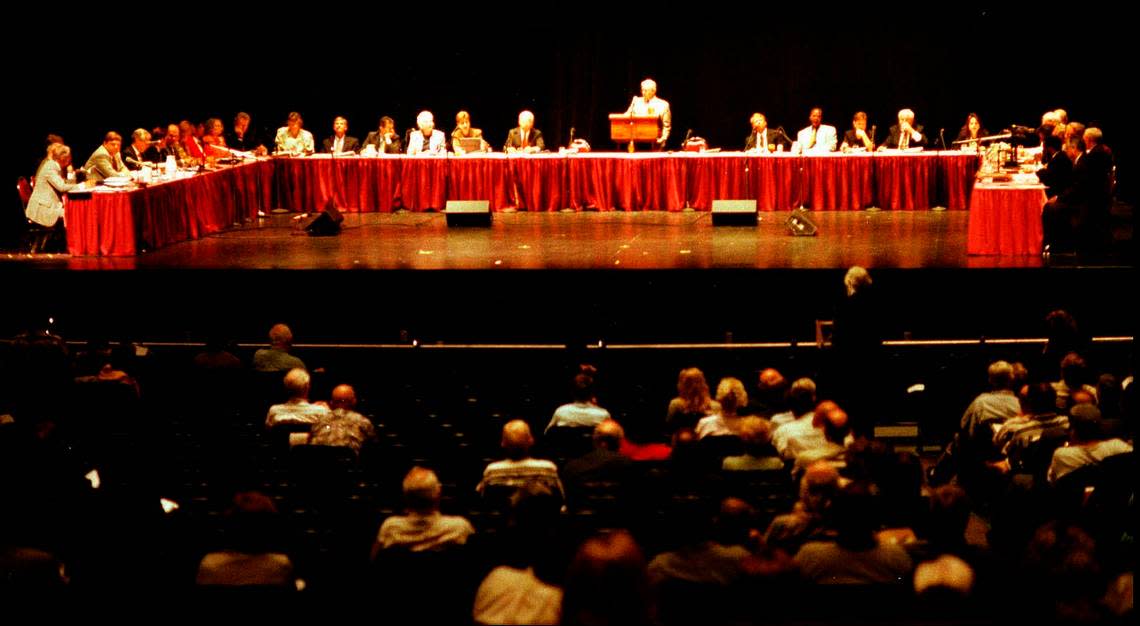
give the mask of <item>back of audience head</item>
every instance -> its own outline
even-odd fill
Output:
[[[711,403],[710,391],[705,376],[701,370],[695,367],[683,369],[679,374],[677,385],[678,396],[685,402],[687,412],[706,411]]]
[[[530,450],[534,443],[534,439],[529,426],[525,421],[517,419],[510,421],[503,426],[502,433],[501,445],[508,459],[515,460],[521,460],[527,458]]]
[[[417,466],[411,469],[404,478],[402,485],[403,496],[406,508],[410,512],[420,514],[429,514],[439,510],[441,494],[441,484],[434,471]]]
[[[872,280],[868,271],[864,268],[860,266],[852,266],[845,275],[844,282],[848,296],[853,296],[872,285]]]
[[[799,498],[806,512],[816,514],[822,514],[827,510],[840,487],[840,476],[837,469],[831,463],[817,462],[807,468],[800,482]]]
[[[620,530],[594,536],[586,540],[578,549],[567,572],[562,608],[562,624],[598,626],[611,625],[639,625],[651,623],[651,602],[644,554],[628,531]]]
[[[990,364],[988,371],[988,379],[991,389],[996,390],[1012,390],[1014,382],[1014,370],[1013,365],[1003,360],[999,360]]]
[[[614,452],[618,451],[625,436],[624,430],[618,422],[612,419],[605,419],[596,426],[592,436],[595,448],[608,450]]]
[[[284,378],[284,385],[289,395],[290,399],[307,399],[309,394],[311,382],[311,378],[309,374],[306,370],[298,368],[294,368],[287,373]]]
[[[579,373],[573,378],[572,393],[572,397],[576,403],[592,403],[595,399],[594,380],[592,376],[584,373]]]
[[[342,384],[335,387],[331,394],[329,405],[331,409],[338,409],[351,410],[355,409],[357,403],[357,399],[355,391],[351,385],[346,384]]]
[[[739,409],[748,405],[748,396],[743,384],[740,380],[732,377],[725,377],[719,382],[717,388],[716,400],[721,405],[722,413],[730,415],[735,415]]]
[[[798,417],[810,412],[816,405],[816,383],[811,379],[806,377],[798,379],[792,383],[788,390],[787,397],[788,408]]]
[[[293,340],[293,335],[290,328],[282,322],[273,326],[269,332],[269,338],[272,346],[279,349],[287,350],[291,347]]]
[[[744,445],[745,452],[753,457],[774,456],[775,452],[771,445],[771,423],[767,420],[753,415],[742,419],[739,429],[739,435]]]

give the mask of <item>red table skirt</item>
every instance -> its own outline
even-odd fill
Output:
[[[332,201],[343,211],[372,212],[444,210],[447,200],[488,200],[492,210],[556,211],[567,208],[578,210],[710,210],[717,199],[755,199],[763,211],[786,210],[805,205],[817,210],[856,210],[872,206],[888,209],[968,208],[978,156],[954,152],[909,154],[869,154],[808,156],[687,153],[655,154],[594,153],[590,154],[511,156],[500,154],[448,157],[306,158],[265,160],[128,192],[74,193],[67,203],[68,246],[72,255],[129,255],[181,241],[196,239],[276,207],[312,212]]]
[[[1042,231],[1041,212],[1046,200],[1043,185],[1021,186],[979,185],[973,190],[968,228],[967,253],[971,255],[1036,255],[1041,253],[1042,243]]]

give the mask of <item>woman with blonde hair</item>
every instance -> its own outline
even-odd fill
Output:
[[[719,411],[719,405],[711,398],[710,391],[703,372],[699,368],[691,367],[682,370],[679,374],[677,385],[678,396],[671,400],[667,412],[667,426],[671,432],[681,428],[694,428],[699,420],[712,413]]]

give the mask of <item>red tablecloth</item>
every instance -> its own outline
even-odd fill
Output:
[[[194,239],[225,229],[270,207],[274,174],[271,162],[257,162],[173,181],[155,184],[132,191],[98,191],[70,194],[65,207],[69,252],[73,255],[127,256],[136,254],[142,247],[153,249],[176,242]]]
[[[331,200],[344,211],[387,212],[401,208],[416,211],[445,209],[447,200],[489,200],[492,210],[558,211],[565,208],[605,210],[710,210],[715,199],[756,199],[761,210],[789,210],[803,204],[817,210],[856,210],[876,205],[884,209],[924,209],[942,204],[951,209],[967,209],[978,160],[975,154],[929,152],[916,154],[750,155],[735,153],[660,153],[505,156],[500,154],[443,157],[307,158],[266,160],[130,192],[75,194],[68,203],[69,250],[76,255],[131,255],[142,246],[152,248],[204,236],[276,206],[298,211],[318,211]]]
[[[1042,244],[1041,212],[1046,200],[1043,185],[1014,186],[1010,185],[979,184],[974,187],[971,199],[967,251],[971,255],[1040,255]]]

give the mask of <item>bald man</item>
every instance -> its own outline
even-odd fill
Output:
[[[567,462],[563,474],[566,485],[573,497],[576,488],[586,483],[599,481],[612,482],[621,482],[626,480],[633,465],[633,461],[619,453],[624,436],[624,430],[618,422],[612,419],[605,419],[594,428],[593,437],[594,449],[585,455]]]
[[[501,445],[507,458],[503,460],[492,462],[485,468],[482,480],[476,488],[481,494],[489,487],[517,488],[530,483],[539,484],[564,497],[564,490],[555,464],[548,460],[532,458],[530,452],[534,439],[529,426],[525,421],[516,419],[505,424],[502,430]]]
[[[308,443],[314,445],[338,446],[351,448],[359,458],[363,445],[376,439],[375,429],[371,421],[354,410],[357,403],[355,391],[351,385],[342,384],[334,388],[329,402],[330,414],[313,425],[310,431]]]

